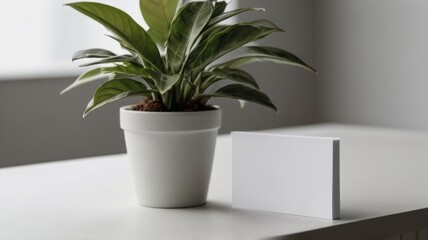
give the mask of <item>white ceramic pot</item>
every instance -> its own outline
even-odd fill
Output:
[[[139,205],[162,208],[176,208],[197,206],[205,203],[210,179],[217,134],[221,124],[221,109],[196,112],[151,112],[133,111],[129,106],[120,108],[120,124],[124,132],[127,149],[134,175],[136,191]]]

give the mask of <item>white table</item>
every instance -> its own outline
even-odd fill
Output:
[[[220,136],[218,141],[208,204],[202,207],[187,209],[151,209],[137,206],[135,199],[129,165],[125,155],[104,156],[91,158],[0,169],[0,240],[51,240],[86,239],[90,240],[183,239],[222,239],[261,239],[280,236],[284,239],[400,239],[400,233],[403,239],[428,239],[428,213],[428,133],[415,132],[333,124],[318,125],[270,130],[283,133],[322,136],[341,137],[341,206],[342,218],[338,220],[326,220],[250,210],[237,210],[231,208],[231,173],[230,140],[229,136]]]

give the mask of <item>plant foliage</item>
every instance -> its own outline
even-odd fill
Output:
[[[264,10],[260,8],[242,8],[226,12],[226,1],[210,0],[192,1],[184,5],[178,0],[140,0],[140,7],[143,18],[149,27],[147,31],[122,10],[101,3],[91,2],[75,2],[67,5],[98,22],[110,31],[112,39],[118,42],[127,53],[119,55],[107,50],[98,48],[79,51],[73,56],[73,60],[88,59],[96,59],[95,61],[81,65],[83,67],[96,65],[96,67],[84,73],[62,93],[89,82],[103,80],[86,109],[83,116],[108,103],[131,96],[143,96],[149,101],[161,102],[168,111],[182,111],[181,106],[192,104],[206,105],[211,97],[225,97],[258,104],[278,111],[267,95],[262,92],[254,78],[239,67],[255,62],[270,62],[298,66],[316,72],[313,68],[293,54],[282,49],[265,46],[247,46],[275,32],[283,32],[283,30],[267,20],[262,20],[232,24],[223,24],[225,20],[244,12]],[[233,59],[221,63],[215,61],[238,48],[248,52]],[[217,90],[214,84],[221,81],[225,83]]]

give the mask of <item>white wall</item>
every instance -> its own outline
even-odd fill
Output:
[[[316,108],[318,121],[329,121],[428,130],[428,33],[427,29],[428,19],[428,0],[323,0],[315,1],[316,17],[316,48],[317,62],[320,72],[316,87]]]

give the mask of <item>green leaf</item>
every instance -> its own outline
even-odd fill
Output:
[[[147,70],[147,72],[150,77],[155,83],[155,85],[158,91],[162,94],[166,93],[168,91],[178,82],[182,79],[182,75],[181,74],[177,75],[172,75],[172,76],[160,73],[155,71],[149,70]]]
[[[248,73],[244,71],[239,69],[227,68],[216,68],[218,69],[214,69],[210,72],[207,72],[203,73],[203,79],[208,79],[202,83],[202,89],[204,90],[216,82],[227,79],[236,82],[248,85],[254,88],[258,89],[259,87],[255,79]]]
[[[250,52],[255,52],[253,53],[261,54],[278,57],[278,58],[283,60],[288,59],[290,63],[291,62],[298,66],[300,66],[314,72],[317,72],[317,70],[306,63],[298,57],[295,55],[285,50],[278,48],[266,46],[252,46],[247,48]]]
[[[120,56],[115,56],[107,58],[102,59],[97,61],[79,65],[79,67],[83,67],[100,64],[113,63],[124,63],[122,62],[129,63],[133,63],[139,65],[141,65],[139,61],[137,56],[127,55],[118,55]]]
[[[193,47],[198,46],[199,46],[200,43],[208,40],[208,38],[213,36],[217,33],[222,31],[223,29],[218,26],[214,26],[209,28],[206,26],[204,30],[202,31],[200,35],[197,39],[193,45]]]
[[[246,24],[249,24],[253,26],[260,27],[264,27],[273,28],[277,29],[282,32],[286,32],[284,30],[279,28],[277,25],[270,21],[266,19],[257,19],[259,20],[255,20],[248,23]]]
[[[262,92],[256,89],[248,87],[244,85],[238,84],[232,84],[221,88],[212,94],[203,94],[198,96],[197,98],[214,97],[224,97],[229,98],[236,99],[248,102],[252,102],[269,108],[274,110],[278,112],[278,110],[274,104],[273,104],[268,96]]]
[[[156,85],[154,79],[153,81],[153,76],[158,76],[153,74],[158,73],[152,70],[139,67],[135,67],[137,66],[130,64],[127,64],[123,65],[117,65],[113,67],[109,67],[101,68],[101,71],[105,73],[112,73],[116,75],[117,76],[126,76],[126,78],[133,78],[137,77],[141,78],[146,81],[149,85],[150,87],[155,88]]]
[[[155,43],[145,30],[140,26],[126,13],[114,7],[99,3],[91,2],[77,2],[75,3],[65,4],[71,7],[89,17],[100,23],[112,32],[126,44],[126,46],[131,48],[137,52],[144,60],[154,68],[159,70],[164,68],[162,60],[158,49]]]
[[[60,94],[63,94],[69,91],[70,90],[75,88],[81,85],[92,82],[97,80],[106,79],[108,76],[108,74],[103,73],[101,69],[103,68],[97,68],[86,72],[81,75],[69,86],[66,89],[62,90]]]
[[[225,10],[228,4],[226,1],[222,1],[220,2],[216,2],[213,13],[212,14],[211,18],[214,18],[224,13]]]
[[[173,73],[181,72],[183,66],[194,42],[197,38],[208,22],[213,11],[212,4],[208,1],[204,1],[202,2],[191,2],[185,5],[177,14],[172,23],[171,30],[167,43],[166,57],[170,67],[171,67]]]
[[[116,79],[107,82],[101,85],[96,91],[93,98],[89,103],[83,115],[84,118],[91,112],[96,109],[104,105],[127,97],[141,95],[148,95],[156,91],[148,90],[144,84],[140,82],[129,79]]]
[[[259,25],[259,22],[255,23],[249,22],[251,23],[244,23],[227,26],[216,26],[209,36],[199,43],[197,47],[191,52],[186,68],[191,69],[196,72],[202,69],[220,57],[248,43],[266,36],[274,32],[279,32],[284,31],[279,28],[270,26],[263,26]]]
[[[247,50],[255,53],[244,55],[242,56],[212,67],[213,69],[218,68],[238,68],[246,64],[257,62],[271,62],[280,64],[284,64],[296,66],[315,72],[318,71],[312,67],[299,58],[295,55],[285,50],[277,48],[272,47],[260,46],[254,46],[252,47],[246,47]]]
[[[117,37],[107,34],[104,34],[108,37],[118,42],[122,48],[126,50],[132,55],[133,54],[138,54],[136,55],[140,54],[130,46],[123,40]]]
[[[125,75],[132,76],[142,76],[146,77],[148,76],[144,68],[140,68],[135,66],[131,64],[126,64],[128,65],[118,65],[111,67],[105,67],[101,68],[101,71],[104,73],[127,74]]]
[[[112,52],[104,49],[96,48],[91,48],[93,49],[88,49],[79,51],[74,54],[72,60],[73,61],[86,58],[106,58],[114,56],[116,56],[117,55]]]
[[[239,14],[242,13],[250,11],[265,11],[265,9],[261,8],[240,8],[242,9],[238,9],[231,11],[223,13],[213,18],[209,21],[208,26],[212,26],[223,21]]]
[[[145,21],[151,29],[148,32],[154,40],[162,45],[166,42],[170,30],[170,26],[175,14],[179,0],[140,0],[140,9]]]

